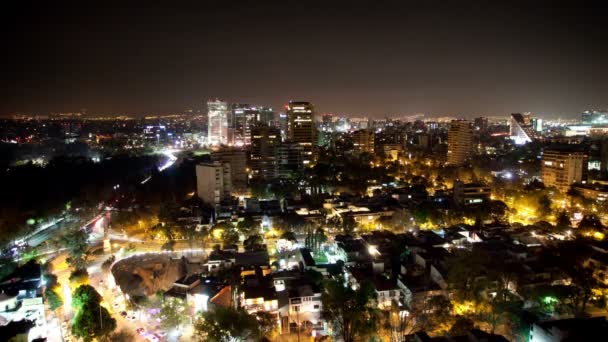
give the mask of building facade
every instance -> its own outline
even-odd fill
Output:
[[[461,120],[455,120],[450,123],[448,133],[448,141],[447,160],[448,164],[457,166],[462,165],[470,158],[472,151],[472,142],[473,136],[471,124],[469,121]]]
[[[228,144],[230,143],[229,130],[229,123],[228,121],[229,117],[228,104],[224,101],[218,100],[211,100],[207,102],[208,134],[208,145],[217,145]]]
[[[307,166],[313,162],[314,143],[316,140],[315,116],[314,107],[310,102],[290,102],[287,108],[288,120],[288,140],[301,146],[302,148],[302,161],[305,166]]]
[[[232,189],[231,176],[231,170],[230,163],[224,163],[217,161],[216,162],[200,164],[196,166],[197,190],[198,196],[206,203],[213,205],[219,205],[221,202],[230,198]]]
[[[573,183],[577,183],[586,180],[588,160],[588,156],[585,152],[576,150],[569,147],[561,148],[548,148],[543,153],[541,168],[542,168],[542,180],[546,187],[555,187],[564,193],[568,191]]]
[[[245,192],[247,189],[247,153],[243,148],[225,146],[212,153],[211,157],[213,161],[221,162],[223,164],[227,163],[230,164],[230,169],[232,190],[236,192]]]
[[[280,130],[274,127],[265,126],[260,124],[252,129],[251,158],[250,162],[251,176],[254,179],[258,179],[269,180],[277,177],[277,154],[278,148],[281,143],[281,139]]]
[[[353,148],[355,152],[360,153],[374,153],[374,131],[365,129],[356,131],[352,134],[353,144]]]

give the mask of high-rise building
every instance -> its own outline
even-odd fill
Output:
[[[270,125],[274,122],[274,113],[272,108],[252,106],[247,104],[233,104],[232,111],[234,134],[234,142],[238,145],[249,145],[251,142],[251,128],[257,124]]]
[[[232,189],[230,164],[217,161],[215,162],[196,165],[197,189],[198,197],[202,199],[205,203],[213,205],[218,205],[225,200],[230,199]]]
[[[371,130],[364,129],[362,130],[355,131],[352,135],[354,151],[358,153],[374,153],[374,132]]]
[[[223,146],[218,150],[213,152],[211,156],[212,161],[220,162],[223,164],[230,163],[231,186],[232,184],[233,191],[242,193],[247,190],[247,167],[246,163],[247,155],[244,149],[236,147]]]
[[[230,143],[228,117],[228,105],[225,101],[217,100],[210,100],[207,102],[208,132],[208,143],[211,145],[221,145]]]
[[[302,158],[302,146],[295,143],[291,143],[287,142],[282,144],[278,146],[277,151],[276,164],[277,162],[277,169],[276,173],[279,178],[288,178],[295,174],[301,172],[304,166]]]
[[[288,121],[288,139],[292,142],[302,146],[302,161],[305,166],[307,166],[311,164],[313,160],[314,143],[316,139],[315,114],[313,105],[308,102],[295,102],[291,101],[287,107]]]
[[[282,141],[286,141],[288,138],[288,134],[289,118],[287,113],[281,113],[279,114],[278,125],[279,129],[280,129]]]
[[[451,165],[462,165],[470,158],[472,151],[472,137],[473,139],[471,123],[469,121],[461,120],[454,120],[449,124],[448,139],[447,162]]]
[[[251,176],[254,179],[258,179],[269,180],[277,177],[277,150],[281,142],[280,130],[277,128],[259,124],[252,129],[252,137],[250,162]]]
[[[482,133],[486,132],[486,131],[488,127],[488,118],[486,117],[479,117],[474,119],[474,128],[478,131]]]
[[[542,170],[542,180],[546,187],[554,187],[565,193],[569,190],[570,186],[574,183],[586,180],[588,163],[588,155],[576,145],[567,145],[565,146],[556,146],[547,148],[543,152],[541,168]]]
[[[531,142],[536,136],[535,130],[532,124],[532,119],[530,113],[512,113],[509,122],[510,126],[510,138],[518,145],[522,145]]]

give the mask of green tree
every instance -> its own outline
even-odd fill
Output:
[[[82,269],[86,267],[87,252],[88,248],[87,235],[85,231],[80,229],[74,229],[59,237],[59,243],[60,247],[67,249],[69,256],[66,261],[75,269]]]
[[[102,298],[100,294],[93,287],[89,285],[81,285],[73,292],[72,297],[72,307],[77,310],[83,306],[87,303],[90,303],[98,305],[100,304]]]
[[[255,316],[251,315],[242,309],[236,309],[229,307],[217,307],[213,310],[204,312],[201,317],[197,320],[194,327],[195,335],[199,341],[214,342],[228,342],[247,341],[255,338],[259,336],[259,325]]]
[[[160,311],[161,323],[161,327],[168,329],[176,328],[183,324],[188,320],[187,311],[187,306],[183,300],[176,298],[170,297],[166,297],[162,299],[162,303]]]
[[[556,225],[558,228],[565,229],[571,228],[572,224],[569,216],[565,211],[561,211],[558,215],[557,217],[557,221]]]
[[[245,235],[255,234],[257,233],[256,229],[259,229],[260,225],[256,222],[254,218],[250,216],[247,216],[242,220],[238,222],[236,227],[240,233],[241,233]]]
[[[116,328],[116,322],[114,318],[112,318],[107,309],[92,301],[83,304],[77,312],[72,322],[72,334],[77,337],[81,338],[87,342],[111,334]]]
[[[245,250],[250,251],[255,249],[257,245],[262,245],[264,241],[263,242],[263,238],[259,235],[252,235],[245,239],[243,243]]]
[[[59,295],[57,293],[55,289],[47,289],[45,292],[47,302],[51,311],[55,311],[63,305],[63,301]]]
[[[361,285],[358,290],[354,290],[349,286],[344,286],[344,280],[339,278],[336,280],[330,280],[325,283],[324,287],[325,291],[322,294],[322,317],[332,324],[336,333],[341,337],[344,342],[353,342],[356,337],[362,337],[374,331],[378,324],[379,320],[377,309],[374,308],[375,293],[372,285],[366,282]]]
[[[233,228],[225,230],[222,234],[222,241],[224,246],[229,245],[234,245],[239,243],[240,238],[239,234],[237,230]]]

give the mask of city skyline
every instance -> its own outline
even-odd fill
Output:
[[[577,118],[583,110],[608,108],[608,87],[599,81],[607,76],[605,39],[607,30],[599,23],[606,10],[592,6],[564,8],[537,3],[519,6],[498,4],[479,6],[468,2],[431,6],[396,3],[362,6],[337,2],[309,7],[268,2],[264,4],[199,4],[177,10],[151,6],[145,8],[103,7],[90,9],[52,5],[11,4],[3,14],[2,23],[7,53],[2,56],[3,91],[0,97],[0,114],[7,115],[17,112],[36,113],[78,111],[85,107],[92,113],[127,113],[135,115],[175,112],[203,105],[205,99],[219,97],[230,101],[266,105],[278,109],[291,100],[311,101],[323,113],[339,113],[377,118],[423,113],[470,118],[477,116],[505,116],[517,112],[532,112],[546,117]]]

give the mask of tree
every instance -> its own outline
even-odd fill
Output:
[[[565,229],[571,228],[572,224],[569,216],[565,211],[561,211],[558,215],[557,217],[557,221],[556,225],[558,228]]]
[[[377,310],[374,308],[372,303],[375,299],[375,293],[372,285],[366,282],[361,285],[357,290],[353,290],[350,286],[344,286],[344,280],[339,278],[336,280],[329,280],[325,284],[321,299],[323,304],[322,317],[333,324],[336,333],[341,336],[343,342],[353,342],[356,337],[362,337],[372,332],[376,328],[379,319]]]
[[[168,329],[176,328],[183,324],[187,321],[187,307],[184,301],[180,299],[171,297],[167,298],[166,297],[162,299],[162,303],[160,311],[161,323],[161,327]]]
[[[242,220],[238,222],[236,227],[240,233],[245,234],[243,235],[256,234],[257,232],[258,231],[253,231],[257,228],[259,229],[260,225],[250,216],[247,216]]]
[[[229,245],[234,245],[239,243],[240,238],[239,234],[237,230],[233,228],[225,230],[222,234],[222,241],[224,246]]]
[[[455,320],[450,329],[448,333],[451,336],[460,336],[468,334],[474,327],[474,321],[473,321],[469,318],[462,316],[458,316]]]
[[[264,241],[260,235],[252,235],[245,239],[243,243],[243,244],[246,251],[250,251],[254,250],[257,246],[262,245]]]
[[[72,307],[77,310],[83,306],[87,303],[90,303],[98,305],[100,304],[102,298],[100,294],[93,287],[89,285],[81,285],[73,292],[72,297]]]
[[[174,251],[174,247],[176,243],[174,240],[170,240],[166,242],[161,246],[161,250],[164,251]]]
[[[56,289],[47,289],[45,292],[47,302],[51,311],[55,311],[63,305],[63,301],[59,295],[57,294]]]
[[[100,338],[100,341],[105,342],[131,342],[135,340],[135,336],[130,332],[126,330],[121,330],[115,332],[108,336],[107,335]]]
[[[250,340],[260,335],[258,322],[255,316],[251,315],[242,309],[236,309],[229,307],[217,307],[213,310],[202,313],[201,317],[196,322],[194,328],[197,339],[201,341],[212,342],[237,342]]]
[[[272,337],[273,332],[277,326],[276,316],[268,312],[260,311],[255,314],[259,325],[260,340],[265,337],[268,338]]]
[[[342,230],[345,235],[353,235],[354,232],[357,226],[357,224],[355,220],[352,216],[348,215],[350,216],[346,216],[342,219],[341,226]]]
[[[66,261],[75,269],[82,269],[86,267],[87,250],[88,248],[87,235],[85,231],[80,229],[74,229],[61,236],[59,239],[59,245],[67,249],[69,256]]]
[[[77,312],[72,322],[72,334],[77,337],[81,338],[87,342],[91,341],[95,338],[106,336],[116,329],[116,322],[114,318],[112,318],[107,309],[92,301],[83,304]]]
[[[281,235],[281,239],[290,240],[288,241],[296,242],[297,240],[295,233],[291,231],[286,231]]]

